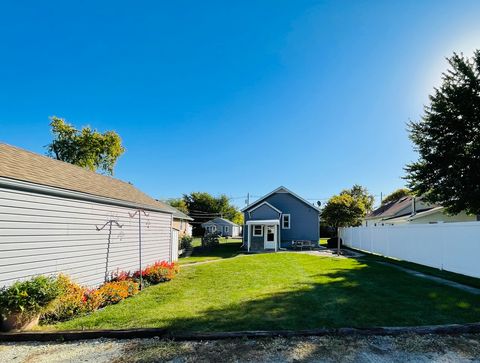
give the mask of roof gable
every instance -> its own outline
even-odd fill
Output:
[[[259,208],[265,205],[266,206],[278,213],[281,214],[282,214],[282,211],[272,205],[266,201],[263,202],[257,205],[253,208],[249,209],[248,212],[250,213]]]
[[[267,198],[276,193],[287,193],[291,195],[300,201],[320,213],[320,209],[313,205],[303,198],[283,186],[280,186],[280,187],[269,193],[257,200],[253,203],[247,206],[241,210],[243,212],[252,210],[255,207],[260,203],[266,200]]]

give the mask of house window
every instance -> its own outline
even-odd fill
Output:
[[[283,214],[282,217],[282,229],[290,229],[290,214]]]
[[[253,236],[263,236],[263,226],[261,225],[254,225],[253,228]]]
[[[230,227],[226,226],[224,228],[225,233],[228,233],[229,232],[229,228]]]
[[[216,231],[216,226],[214,225],[210,226],[206,226],[208,227],[206,229],[208,233],[212,233]]]

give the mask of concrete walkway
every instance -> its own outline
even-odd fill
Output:
[[[459,289],[476,295],[480,295],[480,289],[465,285],[449,280],[434,276],[425,274],[414,270],[409,269],[393,264],[387,262],[375,261],[377,263],[387,266],[392,267],[405,272],[414,276],[430,280],[441,284]]]

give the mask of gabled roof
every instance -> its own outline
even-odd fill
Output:
[[[317,207],[310,203],[306,200],[293,192],[285,187],[284,186],[280,186],[280,187],[262,197],[251,204],[245,207],[241,210],[243,212],[251,209],[255,206],[263,201],[272,195],[276,193],[287,193],[293,196],[308,206],[319,212],[321,212],[321,210]]]
[[[396,201],[391,202],[381,206],[370,213],[365,217],[366,220],[373,219],[381,219],[386,220],[398,217],[406,216],[410,216],[412,213],[412,204],[413,196],[405,196]],[[441,206],[434,204],[433,205],[423,202],[421,197],[416,197],[416,213],[428,211]]]
[[[50,189],[75,192],[79,195],[92,196],[114,201],[120,201],[124,204],[147,209],[172,213],[171,209],[167,208],[165,204],[157,201],[130,184],[109,176],[102,175],[75,165],[60,161],[0,142],[0,178],[17,182],[26,182],[25,185],[38,185]]]
[[[223,218],[218,217],[203,223],[202,225],[207,224],[224,224],[235,226],[237,226],[238,225],[234,223],[229,220]]]
[[[195,220],[194,219],[182,212],[176,208],[165,202],[159,201],[158,202],[164,205],[164,208],[172,212],[174,218],[186,220],[191,221]]]
[[[253,208],[249,209],[249,212],[252,212],[260,207],[264,205],[268,206],[270,208],[280,214],[282,214],[282,211],[275,207],[269,203],[265,201],[263,202],[258,204]]]
[[[411,206],[413,196],[407,196],[399,199],[399,200],[395,201],[382,205],[378,208],[374,210],[365,217],[365,219],[390,218],[397,216],[402,210],[407,208],[407,207]]]

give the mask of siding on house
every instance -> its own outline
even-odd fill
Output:
[[[280,213],[266,204],[263,204],[249,213],[250,217],[248,218],[253,219],[258,219],[256,220],[265,219],[265,220],[272,219],[277,219],[280,217]]]
[[[92,286],[103,283],[106,267],[109,229],[107,225],[102,231],[97,231],[96,226],[100,228],[109,220],[116,220],[123,228],[112,225],[108,265],[109,273],[116,270],[135,270],[139,268],[138,237],[138,215],[132,218],[128,215],[136,209],[82,200],[70,199],[60,197],[10,189],[0,187],[0,286],[10,284],[17,280],[41,274],[67,273],[79,283]],[[142,216],[142,261],[143,267],[158,260],[172,260],[171,234],[172,214],[153,211],[148,211],[148,216]]]
[[[262,200],[267,202],[276,208],[282,211],[282,214],[290,214],[290,229],[283,229],[280,224],[280,239],[282,248],[291,247],[291,240],[309,240],[318,243],[320,237],[319,232],[319,211],[303,202],[291,194],[286,192],[277,192],[270,195],[266,198]],[[258,208],[249,214],[247,208],[244,212],[244,217],[245,223],[250,220],[261,219],[271,219],[269,218],[262,218],[268,215],[272,216],[272,213],[263,215],[254,213],[259,209],[263,212],[263,206]],[[243,238],[245,245],[247,242],[247,228],[245,227],[243,233]],[[273,219],[279,219],[278,214]],[[252,206],[254,208],[255,202]]]
[[[477,221],[477,217],[474,215],[469,215],[464,212],[462,212],[456,215],[449,215],[445,213],[443,209],[433,213],[413,219],[410,223],[415,224],[435,223],[442,222],[446,223],[459,222],[470,222]]]
[[[187,236],[191,236],[192,234],[191,225],[186,220],[180,219],[174,217],[173,220],[173,228],[177,229],[179,232],[179,236],[181,237],[187,235]]]
[[[202,227],[206,229],[209,226],[215,226],[216,228],[216,232],[219,232],[222,236],[227,237],[235,237],[239,235],[240,233],[240,227],[236,224],[228,220],[221,218],[215,218],[202,224]],[[225,227],[227,227],[227,231]]]

